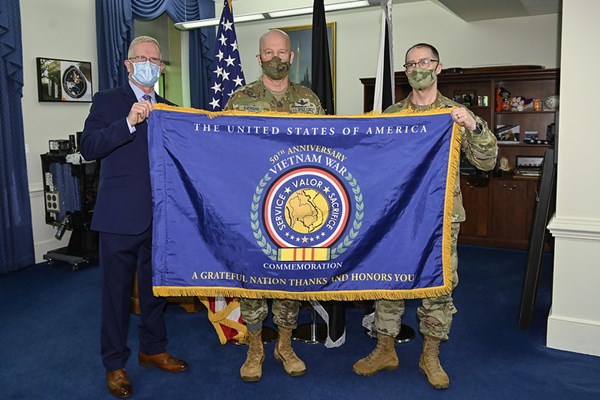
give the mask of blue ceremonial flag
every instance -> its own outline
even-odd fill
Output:
[[[232,93],[237,89],[245,85],[245,79],[243,74],[235,29],[232,7],[230,0],[224,0],[224,6],[218,27],[216,39],[214,60],[211,66],[210,87],[210,111],[220,111],[224,108]]]
[[[154,208],[153,239],[154,293],[163,296],[237,296],[251,298],[286,298],[302,300],[344,300],[395,299],[435,296],[450,293],[450,221],[460,148],[460,136],[447,108],[423,114],[394,114],[354,116],[298,115],[275,113],[269,115],[233,112],[215,113],[157,105],[149,120],[149,149]]]

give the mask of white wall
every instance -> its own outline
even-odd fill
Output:
[[[581,73],[593,69],[600,61],[600,54],[589,49],[589,38],[600,37],[600,25],[597,20],[600,4],[595,0],[571,0],[563,2],[563,21],[560,103],[558,163],[557,200],[556,214],[549,227],[555,238],[555,255],[552,308],[548,321],[547,343],[549,347],[596,355],[600,356],[600,193],[597,158],[600,147],[600,137],[595,126],[597,95],[600,91],[600,82],[594,74]]]
[[[58,103],[38,102],[35,57],[43,57],[83,61],[90,61],[92,65],[94,91],[97,91],[97,66],[95,16],[95,0],[27,0],[21,2],[21,14],[24,78],[23,102],[24,125],[28,174],[36,257],[36,262],[42,261],[42,257],[47,251],[67,245],[70,233],[66,234],[60,242],[54,238],[54,229],[45,223],[41,161],[40,155],[48,152],[48,139],[68,139],[69,135],[82,130],[84,121],[89,111],[90,103]]]
[[[467,23],[430,0],[404,4],[394,4],[392,13],[393,21],[395,69],[401,71],[406,49],[417,42],[429,42],[439,49],[444,67],[466,67],[500,65],[519,65],[530,64],[556,68],[559,64],[559,29],[560,17],[556,14],[524,18],[515,18]],[[375,77],[379,47],[381,9],[377,6],[360,9],[327,13],[327,22],[336,22],[337,41],[336,46],[337,59],[336,84],[336,114],[362,114],[363,106],[362,85],[359,78]],[[244,73],[248,82],[260,77],[260,69],[255,56],[258,52],[258,39],[262,33],[271,28],[312,25],[312,15],[307,16],[240,23],[235,25]],[[261,11],[271,11],[286,8],[312,6],[313,0],[296,0],[284,3],[277,0],[245,0],[233,2],[234,16]],[[219,17],[222,10],[222,2],[217,1],[215,14]],[[325,1],[331,3],[340,1]]]

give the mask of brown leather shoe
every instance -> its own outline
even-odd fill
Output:
[[[168,352],[165,352],[154,355],[148,355],[140,351],[138,357],[140,366],[145,367],[157,367],[164,371],[173,373],[178,372],[182,372],[187,370],[187,363],[184,361],[171,356]]]
[[[107,382],[108,388],[111,394],[116,397],[122,399],[129,398],[132,394],[132,388],[129,380],[126,373],[125,369],[119,369],[112,371],[107,371]]]

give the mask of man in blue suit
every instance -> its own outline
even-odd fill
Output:
[[[129,75],[129,82],[121,87],[100,92],[95,95],[89,116],[86,120],[80,146],[83,157],[88,160],[100,160],[100,181],[91,228],[99,233],[99,257],[102,276],[102,302],[101,347],[102,360],[107,372],[107,382],[110,393],[119,398],[131,397],[132,387],[124,369],[130,353],[127,343],[130,309],[130,296],[137,269],[140,307],[139,342],[139,364],[144,367],[156,367],[168,372],[180,372],[187,369],[187,363],[172,356],[166,351],[167,335],[164,314],[165,300],[154,296],[152,290],[151,250],[152,246],[152,200],[149,167],[147,136],[147,120],[155,102],[172,104],[155,93],[153,88],[164,68],[161,58],[159,43],[149,36],[141,36],[134,39],[130,45],[127,59],[124,63]]]

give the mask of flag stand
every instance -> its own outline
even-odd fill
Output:
[[[275,340],[277,336],[277,334],[273,328],[263,326],[262,329],[261,336],[263,344],[269,343]]]
[[[410,341],[414,339],[415,337],[415,333],[414,329],[407,325],[401,324],[401,328],[400,333],[396,336],[395,341],[398,343],[405,343]]]
[[[309,323],[299,325],[292,333],[292,339],[306,343],[313,344],[324,343],[326,339],[327,335],[327,328],[325,324],[317,324],[317,314],[315,309],[311,307],[311,322]]]

